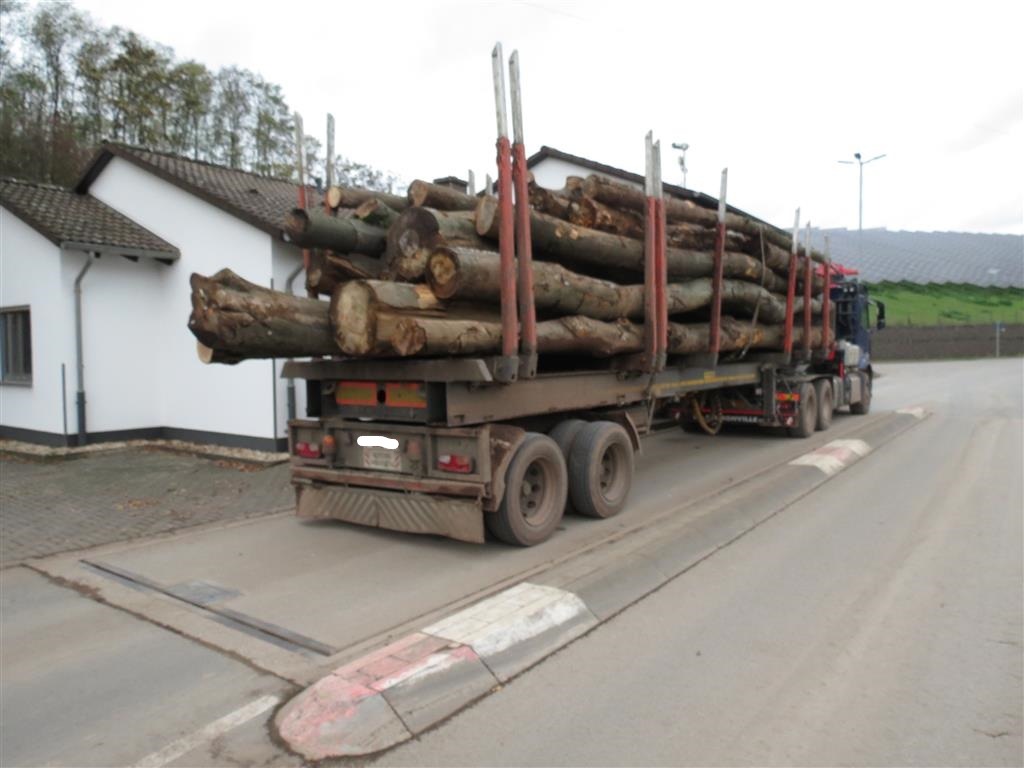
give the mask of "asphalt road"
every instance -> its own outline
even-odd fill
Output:
[[[884,366],[875,390],[875,411],[928,403],[935,415],[776,517],[491,696],[417,740],[377,759],[380,764],[1021,764],[1021,509],[1022,363],[1012,360]],[[293,693],[293,685],[236,659],[17,568],[0,571],[0,765],[297,764],[267,737],[265,726],[274,702]],[[483,547],[276,518],[132,548],[119,557],[157,580],[206,579],[241,592],[246,611],[340,646],[424,611],[427,597],[443,604],[531,566],[535,568],[613,530],[624,522],[570,520],[546,550]],[[683,496],[697,496],[798,450],[800,442],[747,433],[709,439],[672,432],[650,440],[628,515],[640,516]],[[395,580],[386,601],[353,600],[368,588],[351,577],[371,567]],[[185,561],[195,565],[182,573],[171,568]]]
[[[1022,364],[1018,361],[885,366],[876,391],[876,408],[930,403],[934,416],[703,563],[442,726],[378,759],[378,765],[1018,765],[1022,764],[1022,480]]]

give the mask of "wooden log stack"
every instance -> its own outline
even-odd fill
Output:
[[[235,363],[245,359],[276,357],[399,357],[497,354],[501,349],[500,272],[496,199],[415,180],[404,197],[351,188],[331,187],[325,209],[283,211],[283,238],[312,251],[305,286],[318,300],[258,287],[225,269],[210,278],[193,274],[190,328],[200,343],[200,358],[207,362]],[[607,358],[644,350],[644,194],[636,188],[595,175],[568,179],[564,190],[548,190],[531,183],[529,187],[539,354]],[[782,349],[791,243],[788,235],[746,217],[729,212],[723,262],[721,352]],[[687,199],[666,199],[669,338],[670,356],[708,351],[716,212]],[[798,270],[794,341],[802,341],[803,274]],[[810,286],[816,327],[820,323],[822,280],[816,276]],[[820,327],[812,331],[812,344],[820,344]]]

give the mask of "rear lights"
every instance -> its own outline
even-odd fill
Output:
[[[437,466],[438,470],[447,472],[465,474],[473,473],[473,462],[472,457],[466,455],[454,454],[443,454],[438,457]]]
[[[319,458],[323,455],[321,453],[321,448],[318,443],[302,442],[297,442],[295,445],[295,454],[304,458]]]
[[[327,434],[323,438],[321,442],[321,450],[324,455],[330,457],[335,455],[337,451],[337,444],[333,435]]]

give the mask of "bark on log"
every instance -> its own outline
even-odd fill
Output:
[[[604,280],[575,273],[558,264],[534,261],[535,307],[548,314],[581,315],[602,320],[614,320],[620,318],[642,319],[644,315],[644,285],[620,285]],[[428,283],[437,298],[498,303],[500,299],[500,258],[496,253],[460,248],[443,248],[435,251],[429,259],[426,272]],[[723,280],[723,306],[751,316],[756,308],[760,321],[771,323],[783,322],[785,317],[785,298],[746,281]],[[669,283],[666,288],[669,315],[679,314],[710,306],[713,295],[711,278],[699,278],[683,283]],[[795,312],[802,312],[803,302],[801,297],[796,301]],[[820,313],[820,302],[814,301],[811,310]]]
[[[420,207],[412,207],[403,212],[387,232],[387,245],[384,260],[388,273],[404,280],[415,281],[422,279],[429,255],[436,249],[450,245],[486,249],[489,245],[476,234],[474,213],[467,211],[441,211]]]
[[[583,189],[585,194],[615,208],[637,211],[644,211],[645,197],[642,190],[618,183],[603,177],[592,175],[586,178]],[[691,201],[666,196],[665,201],[666,218],[670,221],[695,222],[713,227],[718,219],[715,210],[702,207]],[[791,248],[791,236],[783,233],[772,227],[765,226],[746,217],[732,213],[726,213],[726,228],[753,237],[757,236],[763,227],[766,239],[787,253]],[[814,260],[824,262],[823,254],[812,252]]]
[[[629,271],[642,274],[644,267],[644,247],[641,241],[577,226],[547,215],[533,212],[531,216],[531,232],[534,250],[588,272]],[[767,290],[778,293],[786,290],[787,281],[746,254],[726,251],[723,261],[723,274],[727,277],[746,280],[764,285]],[[666,248],[666,255],[669,279],[687,279],[711,275],[713,270],[713,253],[673,248]],[[496,198],[487,196],[481,199],[476,210],[476,230],[482,236],[493,240],[498,238],[498,207]]]
[[[561,192],[548,190],[534,184],[529,187],[528,193],[530,204],[534,210],[563,219],[568,220],[571,214],[572,202],[570,198]]]
[[[399,213],[378,198],[371,198],[356,208],[353,212],[354,217],[370,225],[386,229],[397,220]]]
[[[362,188],[338,186],[330,186],[326,193],[326,202],[332,209],[343,208],[355,208],[372,198],[379,198],[392,209],[399,211],[404,210],[409,204],[407,197]]]
[[[435,184],[421,180],[414,180],[410,185],[408,191],[408,199],[410,206],[423,207],[446,211],[474,211],[477,201],[477,197],[449,187]]]
[[[210,361],[231,362],[252,358],[282,358],[338,354],[330,327],[327,302],[292,295],[258,286],[225,269],[210,277],[193,273],[190,277],[192,309],[188,326],[200,343],[211,350]]]
[[[306,288],[322,295],[330,296],[338,284],[354,279],[378,279],[383,271],[383,264],[378,258],[357,254],[338,254],[316,250],[311,253],[310,266],[306,273]]]
[[[285,218],[284,229],[290,241],[304,248],[324,248],[340,253],[357,253],[376,255],[383,252],[386,244],[386,231],[352,218],[338,218],[317,210],[307,211],[297,207]]]

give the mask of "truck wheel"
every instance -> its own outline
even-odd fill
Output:
[[[817,409],[816,426],[817,430],[822,431],[827,430],[831,425],[834,411],[833,404],[832,385],[828,379],[820,379],[814,382],[817,404]]]
[[[573,506],[580,513],[591,517],[608,518],[618,513],[624,506],[631,486],[633,471],[633,446],[624,428],[616,423],[605,421],[587,423],[580,431],[571,449],[569,461],[569,488]]]
[[[557,444],[548,436],[536,433],[528,433],[508,465],[504,498],[495,513],[486,516],[491,532],[503,542],[520,546],[531,546],[542,542],[549,538],[563,518],[567,493],[567,472],[564,458]]]
[[[798,392],[800,396],[800,405],[797,417],[797,424],[788,430],[789,436],[800,438],[807,438],[813,434],[817,424],[818,416],[817,399],[814,385],[808,381],[799,386]]]
[[[567,464],[569,460],[570,450],[579,432],[589,422],[579,419],[568,419],[557,424],[554,428],[549,431],[549,436],[559,447]]]
[[[861,401],[850,405],[850,413],[857,415],[864,415],[869,412],[872,398],[872,378],[866,374],[861,374],[865,380],[863,397]]]

